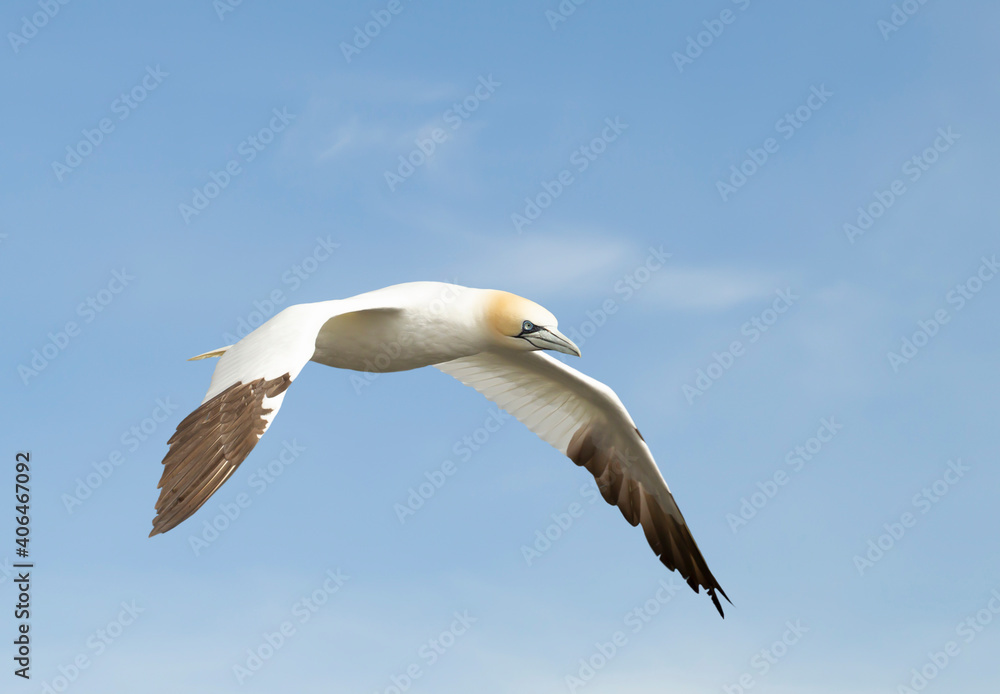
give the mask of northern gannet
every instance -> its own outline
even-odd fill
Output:
[[[723,611],[716,593],[728,598],[709,569],[638,428],[612,389],[543,352],[547,349],[580,357],[579,347],[557,330],[557,318],[542,306],[512,293],[433,282],[415,282],[391,286],[345,299],[295,305],[286,308],[235,343],[191,358],[220,357],[203,403],[182,421],[168,442],[151,536],[166,532],[194,514],[246,458],[275,417],[289,386],[309,360],[341,369],[387,372],[433,366],[474,388],[519,419],[537,435],[594,475],[604,500],[617,506],[630,525],[641,525],[652,549],[669,569],[678,571],[696,593],[703,586],[721,615]],[[375,355],[396,354],[391,360],[372,360]]]

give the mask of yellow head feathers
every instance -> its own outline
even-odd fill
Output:
[[[486,308],[486,319],[489,326],[500,335],[512,337],[520,334],[525,320],[539,326],[554,327],[558,324],[555,316],[545,308],[530,300],[508,292],[496,290],[490,292]]]

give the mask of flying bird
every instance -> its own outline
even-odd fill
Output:
[[[651,549],[669,569],[678,571],[696,593],[703,587],[722,616],[719,594],[729,600],[709,569],[645,441],[619,398],[609,387],[545,353],[549,350],[580,357],[579,347],[558,331],[556,317],[537,303],[507,292],[432,282],[415,282],[391,286],[345,299],[289,306],[234,344],[192,358],[220,357],[202,404],[182,420],[168,442],[151,536],[169,531],[196,512],[242,463],[276,416],[288,388],[308,361],[348,370],[390,372],[433,366],[476,389],[594,476],[604,500],[618,507],[630,525],[641,525]],[[372,355],[394,354],[373,364]]]

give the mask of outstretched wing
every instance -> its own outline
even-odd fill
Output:
[[[626,520],[634,526],[641,524],[651,548],[669,569],[679,571],[696,593],[703,586],[722,616],[723,612],[717,593],[728,599],[709,569],[670,491],[632,419],[614,391],[604,384],[539,351],[510,353],[488,352],[435,365],[440,370],[476,389],[513,415],[544,440],[594,475],[601,493],[607,502],[618,506]]]
[[[279,313],[224,352],[214,372],[209,390],[200,406],[184,419],[168,442],[170,447],[163,461],[164,469],[158,486],[161,490],[150,536],[168,531],[195,513],[233,473],[257,443],[278,411],[286,390],[315,351],[315,340],[324,317],[313,305],[305,304],[290,307]]]

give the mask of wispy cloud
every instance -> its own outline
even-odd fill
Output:
[[[414,140],[434,127],[441,127],[441,113],[464,95],[463,88],[458,84],[417,80],[402,80],[375,73],[358,74],[341,72],[324,78],[315,85],[309,102],[299,120],[299,149],[308,157],[314,157],[317,162],[325,164],[336,158],[348,156],[369,156],[374,153],[397,154],[413,146]]]
[[[384,147],[390,144],[394,136],[387,128],[380,126],[371,126],[363,124],[358,116],[353,116],[346,122],[333,128],[329,136],[331,143],[327,149],[321,151],[317,157],[321,160],[328,159],[354,148]]]
[[[473,278],[484,286],[504,287],[548,294],[571,294],[608,292],[608,284],[620,271],[621,267],[635,262],[634,258],[641,257],[641,250],[633,243],[604,232],[581,230],[573,232],[530,236],[513,243],[509,237],[481,237],[474,252],[468,256],[469,280]]]
[[[782,281],[773,275],[733,268],[678,266],[668,266],[651,284],[646,298],[661,307],[671,310],[696,311],[722,311],[771,295]]]
[[[411,145],[417,137],[424,136],[436,124],[433,120],[411,127],[393,126],[384,121],[365,122],[357,115],[353,115],[343,122],[335,126],[322,137],[330,144],[325,150],[321,148],[317,157],[322,162],[341,156],[368,154],[375,150],[387,152],[394,152]]]

